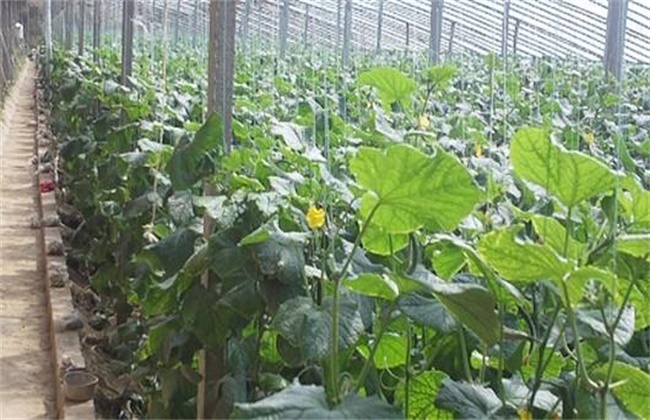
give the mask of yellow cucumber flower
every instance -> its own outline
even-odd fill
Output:
[[[520,408],[522,409],[518,410],[518,414],[519,420],[532,420],[533,418],[532,413],[526,409],[524,408]]]
[[[595,138],[594,134],[592,132],[588,132],[583,135],[584,142],[585,141],[589,146],[593,145]]]
[[[417,129],[421,131],[428,129],[430,125],[430,122],[428,118],[425,114],[422,114],[417,117]]]
[[[306,214],[307,223],[310,229],[315,230],[322,228],[324,226],[326,217],[324,209],[315,207],[316,206],[310,206]]]
[[[480,143],[476,143],[474,147],[474,152],[476,157],[482,157],[483,155],[483,151],[482,146]]]

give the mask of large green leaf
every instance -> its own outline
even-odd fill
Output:
[[[405,234],[389,234],[376,224],[371,223],[366,230],[363,237],[363,248],[370,252],[377,255],[387,256],[397,252],[407,247],[409,242],[409,237]]]
[[[160,264],[169,275],[178,272],[182,267],[185,262],[194,252],[194,245],[197,239],[200,235],[196,232],[186,228],[180,228],[170,235],[151,246],[149,248]]]
[[[475,270],[472,272],[482,275],[486,280],[495,297],[499,298],[499,303],[512,306],[512,307],[521,306],[528,307],[532,310],[530,303],[518,289],[513,285],[497,275],[493,268],[487,262],[469,243],[457,237],[446,234],[436,234],[434,244],[439,243],[450,245],[462,251],[470,264],[470,269]]]
[[[391,67],[378,67],[360,74],[357,81],[361,85],[367,85],[375,87],[378,91],[384,108],[389,109],[392,104],[398,102],[405,109],[410,106],[409,101],[411,95],[417,88],[417,83],[400,71]]]
[[[296,297],[281,304],[273,320],[272,325],[292,346],[301,349],[305,357],[315,360],[325,357],[330,350],[333,319],[331,315],[331,299],[324,300],[323,307],[318,307],[309,297]],[[364,329],[363,323],[355,301],[347,297],[342,297],[339,307],[339,330],[341,347],[346,348],[355,343],[360,336]]]
[[[650,263],[650,234],[629,234],[620,236],[617,240],[617,250],[631,255],[636,257],[643,258]]]
[[[433,370],[423,372],[409,381],[408,406],[409,411],[404,417],[414,419],[453,419],[452,414],[435,406],[433,397],[437,394],[443,382],[448,377],[445,373],[438,371]],[[406,396],[407,398],[405,380],[401,380],[395,392],[395,396],[396,402],[405,408]]]
[[[463,251],[452,243],[439,241],[427,246],[425,253],[429,258],[436,274],[446,280],[451,279],[456,273],[460,271],[467,262]]]
[[[574,305],[580,302],[584,295],[589,281],[599,281],[615,298],[617,294],[617,280],[616,275],[608,271],[596,267],[586,266],[572,271],[566,281],[567,283],[567,289],[569,294],[570,304]]]
[[[525,407],[531,398],[531,391],[527,385],[522,380],[521,376],[514,376],[510,379],[503,379],[506,399],[517,407]],[[537,392],[534,399],[533,406],[548,413],[553,413],[556,415],[562,415],[562,405],[558,397],[554,395],[551,391],[542,389]]]
[[[622,382],[611,390],[617,400],[628,410],[639,418],[644,419],[650,418],[650,404],[648,404],[648,390],[650,390],[650,375],[640,369],[621,362],[614,362],[612,378],[613,383]],[[592,379],[597,380],[605,380],[607,375],[608,367],[606,364],[592,371]]]
[[[344,285],[351,290],[366,296],[382,298],[391,301],[395,299],[399,294],[399,290],[397,284],[385,274],[369,273],[365,273],[355,278],[348,278],[344,281]]]
[[[395,333],[385,333],[381,338],[376,351],[373,357],[374,366],[378,369],[391,369],[405,364],[408,347],[407,337],[404,335],[399,335]],[[367,346],[360,346],[358,349],[366,359],[369,357],[370,352]]]
[[[482,237],[477,246],[478,251],[492,267],[504,277],[512,281],[525,282],[530,282],[542,280],[550,280],[561,281],[566,273],[571,269],[571,265],[560,257],[549,246],[523,242],[518,241],[515,236],[516,230],[510,229],[494,231]]]
[[[559,255],[563,255],[566,241],[567,257],[577,260],[583,248],[583,245],[570,236],[566,238],[566,228],[560,222],[553,218],[537,214],[531,214],[530,218],[537,234],[541,238],[542,242],[550,247]]]
[[[485,289],[481,286],[470,284],[446,283],[440,283],[433,286],[431,289],[440,302],[453,314],[457,317],[460,322],[468,328],[489,346],[493,345],[499,340],[500,332],[500,322],[495,308],[496,304],[494,297]]]
[[[445,89],[456,75],[458,71],[457,67],[450,65],[440,65],[431,67],[427,71],[426,76],[427,82],[432,84],[436,89],[436,90],[441,91]]]
[[[433,297],[420,293],[409,293],[401,296],[398,302],[398,308],[411,319],[418,324],[424,326],[429,327],[439,332],[446,333],[456,330],[458,325],[452,314],[437,300]]]
[[[263,418],[272,419],[396,419],[401,418],[399,411],[394,407],[376,397],[364,398],[353,393],[344,398],[340,405],[332,408],[328,405],[326,393],[323,387],[308,385],[293,384],[284,390],[278,393],[254,403],[235,404],[235,408],[231,418],[238,419],[259,419]]]
[[[372,223],[391,233],[409,233],[423,226],[435,230],[455,228],[461,220],[469,214],[479,200],[479,190],[474,184],[471,176],[456,158],[440,150],[430,157],[408,145],[396,145],[385,151],[366,147],[362,147],[350,162],[350,168],[360,184],[369,191],[363,195],[360,212],[363,219],[367,219],[373,209],[377,206]]]
[[[210,156],[214,158],[221,155],[221,151],[223,147],[223,128],[221,118],[216,114],[212,114],[201,128],[195,135],[191,142],[179,144],[175,147],[173,154],[167,166],[167,170],[170,176],[173,186],[177,191],[191,188],[195,184],[203,177],[210,173],[208,169],[213,163],[205,157]]]
[[[469,283],[448,283],[437,277],[419,265],[409,276],[401,279],[399,286],[403,293],[420,290],[426,290],[433,293],[440,303],[463,324],[489,345],[493,344],[498,340],[500,333],[500,323],[495,309],[496,301],[490,292],[481,286]],[[432,306],[431,310],[436,309]]]
[[[501,402],[498,397],[492,389],[473,384],[467,383],[457,382],[450,379],[443,380],[441,388],[435,397],[435,405],[440,408],[451,411],[459,418],[474,419],[480,419],[491,418],[501,407]]]
[[[586,340],[592,337],[596,337],[603,338],[609,336],[611,328],[615,321],[617,312],[615,308],[607,308],[602,312],[598,310],[580,309],[576,310],[576,314],[580,333],[580,338]],[[624,346],[629,343],[633,336],[635,328],[635,309],[631,306],[627,306],[622,312],[619,320],[613,333],[614,340],[617,345]],[[604,322],[603,316],[607,320]]]
[[[631,229],[635,231],[645,231],[650,230],[650,191],[646,190],[636,181],[631,177],[627,177],[623,182],[623,188],[628,192],[625,194],[619,194],[619,199],[625,212],[631,220],[632,224]]]
[[[548,131],[543,129],[526,127],[518,130],[512,138],[510,157],[516,174],[525,179],[545,188],[550,194],[555,196],[566,205],[572,207],[584,200],[612,190],[616,184],[616,175],[603,163],[582,153],[574,151],[567,151],[552,142]]]
[[[329,349],[330,337],[332,321],[330,316],[316,307],[311,298],[305,297],[299,297],[288,301],[281,305],[278,310],[272,324],[273,328],[277,329],[284,338],[288,340],[290,344],[303,350],[305,356],[310,359],[317,360],[327,356]]]

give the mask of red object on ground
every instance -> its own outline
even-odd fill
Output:
[[[55,190],[56,185],[53,179],[45,179],[40,181],[39,186],[39,190],[41,193],[45,193],[50,192]]]

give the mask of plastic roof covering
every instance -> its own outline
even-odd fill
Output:
[[[576,56],[589,60],[601,60],[605,48],[607,9],[608,0],[510,0],[508,43],[511,53],[516,27],[516,20],[520,20],[517,43],[518,54],[563,57]],[[452,30],[454,25],[453,52],[466,50],[479,53],[500,52],[504,7],[506,0],[444,0],[441,52],[447,51]],[[289,0],[290,7],[288,37],[289,43],[302,43],[307,19],[306,41],[312,45],[336,47],[338,42],[342,43],[343,31],[337,28],[339,3],[341,4],[340,23],[342,28],[345,0]],[[406,49],[407,21],[410,28],[408,49],[423,52],[429,45],[430,0],[385,0],[381,49]],[[145,21],[155,15],[154,21],[158,24],[162,23],[163,4],[167,4],[168,23],[174,24],[178,9],[180,29],[195,31],[197,27],[206,28],[208,0],[138,0],[139,19]],[[650,0],[629,0],[626,30],[624,60],[633,63],[650,63]],[[246,1],[250,1],[249,36],[265,38],[277,42],[282,0],[239,0],[238,18],[240,34],[245,17]],[[352,0],[352,49],[370,50],[375,49],[379,0]],[[110,0],[113,7],[121,7],[121,0]],[[198,16],[195,21],[195,10]]]

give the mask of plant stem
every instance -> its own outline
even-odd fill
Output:
[[[567,285],[566,283],[568,274],[561,280],[564,303],[566,306],[566,310],[570,325],[572,330],[578,362],[579,375],[584,379],[589,387],[596,389],[597,385],[591,380],[586,369],[582,353],[580,339],[578,332],[576,317],[571,303]],[[567,258],[569,241],[571,232],[572,223],[571,216],[572,218],[573,206],[568,207],[565,230],[564,257]]]
[[[365,379],[368,374],[373,363],[374,357],[379,346],[379,344],[384,333],[392,312],[394,308],[394,304],[391,304],[388,309],[386,313],[380,312],[380,320],[379,329],[375,340],[370,350],[370,353],[363,366],[360,374],[354,391],[358,393],[363,386]]]
[[[479,384],[483,384],[485,379],[486,365],[486,361],[489,360],[488,352],[489,350],[487,346],[488,345],[483,344],[481,352],[482,354],[482,360],[480,369],[479,374]]]
[[[568,251],[568,247],[570,236],[572,226],[572,222],[571,220],[573,208],[569,207],[568,209],[566,222],[565,225],[565,238],[563,252],[564,257],[567,258]]]
[[[405,376],[405,410],[406,418],[409,418],[409,411],[410,389],[411,370],[410,372],[411,361],[412,333],[411,330],[410,319],[407,318],[407,351],[406,355]]]
[[[339,281],[335,280],[333,299],[332,318],[333,318],[332,335],[332,346],[330,364],[331,364],[330,369],[330,386],[332,387],[332,391],[330,398],[333,405],[338,405],[340,402],[339,385],[338,381],[339,375],[339,362],[338,358],[339,336]]]
[[[626,291],[623,301],[616,318],[613,323],[609,326],[608,330],[609,336],[608,369],[606,378],[601,390],[601,394],[600,415],[602,419],[605,419],[607,414],[607,408],[606,399],[613,373],[613,369],[615,360],[615,332],[632,292],[634,285],[634,281],[631,281]]]
[[[340,272],[334,276],[334,286],[332,316],[332,345],[330,361],[330,384],[332,391],[330,395],[330,402],[334,405],[340,404],[339,379],[339,358],[338,354],[339,344],[339,310],[340,286],[341,280],[345,278],[347,270],[360,243],[362,238],[366,231],[369,224],[379,207],[379,202],[372,209],[364,223],[360,232],[356,238],[352,249]]]
[[[500,329],[499,346],[499,367],[497,371],[497,378],[499,390],[499,396],[503,407],[506,403],[505,398],[505,392],[503,384],[503,376],[505,353],[504,345],[505,341],[504,324],[505,326],[505,314],[504,305],[500,303],[499,308]],[[504,301],[501,299],[501,295],[499,300]]]
[[[586,369],[585,362],[583,357],[577,325],[576,317],[570,302],[569,292],[566,283],[566,279],[562,280],[563,297],[566,303],[566,311],[572,331],[574,340],[576,355],[578,359],[578,364],[579,374],[586,382],[589,387],[596,390],[598,387],[596,383],[591,380]]]
[[[337,283],[346,276],[346,273],[355,253],[359,246],[362,238],[366,231],[371,221],[380,205],[378,202],[372,209],[364,223],[360,232],[356,238],[351,251],[348,257],[341,270],[336,277],[335,280]]]
[[[472,377],[468,359],[468,358],[466,341],[462,325],[461,327],[460,325],[458,331],[461,349],[461,354],[465,375],[468,382],[472,382]]]
[[[528,407],[528,411],[532,412],[533,403],[536,395],[541,385],[542,373],[545,366],[543,365],[545,349],[554,325],[561,309],[561,305],[557,304],[555,309],[551,318],[551,321],[546,330],[538,351],[538,359],[535,371],[535,375]]]
[[[420,114],[424,114],[424,113],[426,110],[430,97],[433,92],[434,88],[435,87],[433,83],[429,83],[427,88],[427,92]]]

